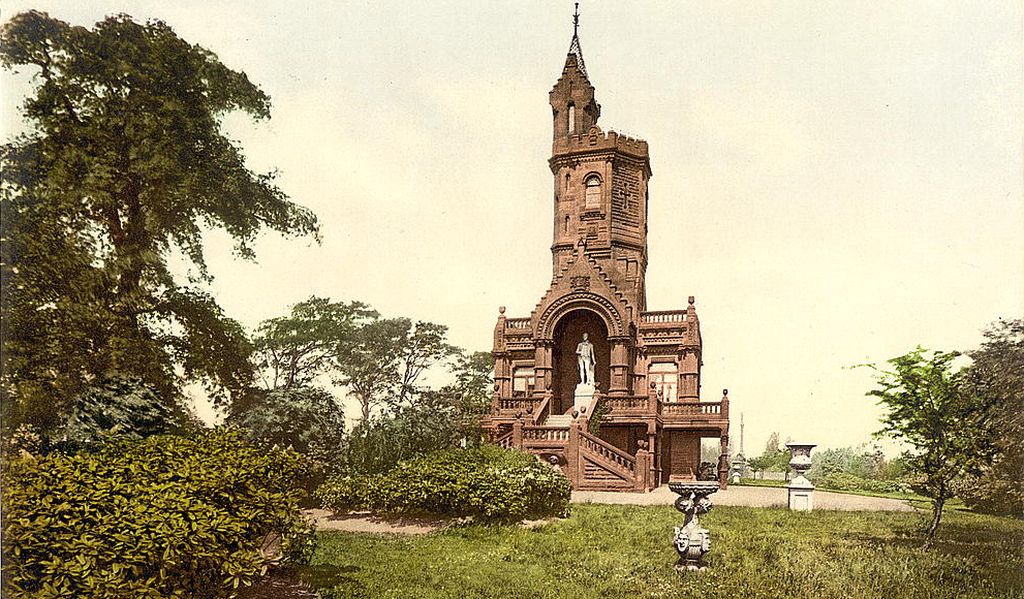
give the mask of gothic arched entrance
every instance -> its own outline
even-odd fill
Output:
[[[572,407],[575,388],[579,381],[576,349],[585,332],[594,347],[595,359],[594,373],[598,389],[607,393],[609,385],[610,350],[608,340],[608,331],[604,321],[597,313],[587,309],[577,309],[564,314],[557,323],[554,330],[552,354],[554,400],[551,413],[564,413]]]

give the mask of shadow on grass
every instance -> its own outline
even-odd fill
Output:
[[[870,546],[884,544],[910,549],[925,549],[954,558],[977,558],[998,561],[1005,559],[1008,548],[1024,546],[1024,533],[1015,534],[999,528],[961,522],[943,522],[939,527],[932,542],[926,547],[926,528],[919,526],[902,526],[893,528],[890,535],[875,535],[861,532],[849,534],[847,538]]]
[[[357,579],[347,575],[359,573],[362,568],[354,565],[340,566],[329,564],[319,564],[299,567],[298,575],[302,581],[316,588],[323,589],[341,587],[354,591],[365,590],[365,584]]]

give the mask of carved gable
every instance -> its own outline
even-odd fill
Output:
[[[552,337],[554,324],[563,313],[579,308],[588,308],[598,313],[605,320],[610,336],[629,336],[637,309],[615,285],[594,259],[586,255],[584,241],[577,245],[571,258],[555,279],[533,312],[531,318],[535,339],[548,339]]]

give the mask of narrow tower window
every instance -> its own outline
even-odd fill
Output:
[[[575,133],[575,107],[573,104],[569,104],[568,108],[568,112],[567,133],[571,134]]]
[[[585,206],[586,210],[599,209],[601,204],[601,179],[596,175],[591,175],[586,179]]]

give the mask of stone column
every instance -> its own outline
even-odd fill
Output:
[[[499,398],[507,398],[512,396],[512,378],[510,358],[507,352],[494,353],[495,365],[495,402]]]
[[[553,340],[549,339],[540,339],[535,341],[535,394],[539,393],[547,397],[551,396],[551,388],[553,383],[552,376],[553,371],[552,364],[552,354]]]
[[[647,449],[647,442],[641,440],[635,457],[636,459],[635,465],[636,469],[635,491],[644,492],[652,488],[651,484],[653,465],[652,454]]]
[[[729,460],[728,447],[729,439],[727,434],[721,434],[720,439],[720,454],[718,464],[718,477],[720,486],[723,490],[728,488]]]
[[[512,436],[512,444],[514,448],[521,450],[523,449],[523,421],[521,417],[517,417],[513,423]]]
[[[568,440],[566,446],[565,454],[567,463],[566,470],[566,474],[574,488],[578,487],[582,479],[582,474],[580,471],[579,446],[579,436],[580,426],[578,421],[575,420],[570,423]]]
[[[629,393],[629,366],[628,337],[609,337],[608,340],[610,344],[610,375],[609,394],[614,395],[625,395]]]

